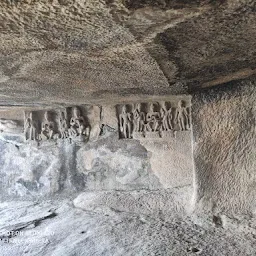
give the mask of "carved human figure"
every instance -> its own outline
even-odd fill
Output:
[[[146,115],[146,120],[145,129],[143,130],[151,132],[157,131],[157,130],[159,126],[159,120],[160,116],[158,112],[154,112],[154,105],[155,104],[151,103],[149,105],[149,110],[147,114]]]
[[[138,104],[134,104],[133,107],[133,132],[137,132],[139,131],[140,121],[140,116],[139,107],[140,103],[136,103]]]
[[[143,132],[145,128],[145,117],[146,119],[145,114],[144,112],[140,112],[140,121],[139,132]]]
[[[131,138],[131,125],[132,123],[131,114],[127,112],[127,109],[125,105],[124,104],[122,108],[122,112],[119,116],[119,118],[120,130],[124,137],[125,138]]]
[[[85,135],[87,135],[86,130],[86,126],[84,117],[82,116],[80,111],[78,107],[74,107],[72,111],[72,116],[70,120],[70,124],[69,135],[72,137],[80,136]]]
[[[169,130],[172,130],[173,128],[173,122],[172,124],[173,120],[172,108],[170,104],[169,109],[167,112],[167,119]]]
[[[25,139],[28,140],[38,140],[38,125],[36,121],[34,119],[33,112],[30,112],[28,116],[25,121],[24,127]]]
[[[181,99],[178,103],[178,107],[176,109],[174,121],[179,125],[180,130],[184,131],[184,130],[188,129],[189,125],[189,115],[186,107],[182,105],[184,104],[182,100]]]
[[[62,111],[61,110],[59,117],[59,122],[60,138],[63,139],[68,138],[68,127],[67,120],[65,116],[65,113]]]
[[[137,103],[137,105],[136,103],[133,109],[133,132],[142,132],[144,128],[145,120],[145,115],[142,111],[141,113],[141,103]]]
[[[53,139],[53,137],[55,133],[55,122],[51,120],[51,116],[49,111],[46,111],[44,115],[44,121],[42,122],[41,129],[41,136],[42,140],[46,140]]]
[[[160,131],[166,131],[170,130],[168,124],[168,113],[165,107],[162,106],[160,110]]]

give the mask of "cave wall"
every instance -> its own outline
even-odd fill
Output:
[[[248,213],[254,213],[256,208],[256,130],[255,126],[256,108],[256,79],[251,81],[235,82],[217,87],[213,89],[207,89],[194,94],[193,99],[193,111],[194,155],[196,178],[196,209],[202,212],[208,212],[216,214],[225,213],[231,214]]]
[[[183,210],[190,207],[191,196],[193,192],[192,131],[192,127],[184,131],[170,131],[167,139],[161,138],[147,139],[120,139],[120,134],[118,122],[118,117],[115,104],[104,104],[94,115],[98,121],[93,125],[94,135],[87,143],[74,143],[67,140],[54,143],[47,141],[40,143],[30,142],[22,143],[20,139],[2,141],[5,136],[1,136],[0,145],[0,199],[7,199],[11,200],[15,198],[30,199],[38,199],[51,198],[57,196],[73,196],[82,192],[90,192],[90,201],[87,194],[76,202],[78,207],[84,207],[84,204],[93,204],[99,204],[127,210],[135,209],[139,212],[150,212],[155,209],[172,212]],[[11,111],[9,116],[13,118],[22,116],[22,111],[18,109],[15,113]],[[8,111],[4,110],[1,115],[8,119]],[[127,206],[126,198],[130,198],[130,202]]]
[[[92,194],[83,195],[75,202],[81,207],[94,205],[95,201],[115,207],[120,203],[122,209],[126,208],[125,194],[130,196],[133,206],[139,212],[140,207],[151,200],[158,210],[165,204],[170,206],[170,211],[176,208],[190,207],[192,202],[196,211],[218,214],[223,213],[233,214],[244,213],[253,213],[255,209],[256,184],[255,165],[256,161],[255,138],[255,107],[256,93],[255,80],[251,80],[224,85],[210,89],[201,90],[193,95],[192,102],[193,140],[193,156],[192,152],[192,130],[179,132],[167,139],[120,139],[116,104],[103,104],[97,114],[99,119],[94,125],[94,138],[84,145],[73,144],[66,141],[58,144],[46,144],[39,147],[26,144],[0,140],[0,180],[1,184],[0,191],[1,199],[11,199],[19,197],[39,199],[45,197],[74,195],[74,193],[87,192]],[[0,115],[5,118],[17,118],[22,116],[21,112],[9,112],[5,109]],[[121,198],[119,203],[116,198]],[[152,196],[151,192],[158,196]]]

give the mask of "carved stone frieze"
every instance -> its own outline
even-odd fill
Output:
[[[24,130],[25,140],[28,141],[52,141],[69,139],[76,142],[84,142],[88,140],[90,134],[91,126],[89,121],[87,117],[87,108],[83,106],[76,107],[71,107],[54,110],[44,110],[25,112]]]
[[[190,99],[180,99],[176,100],[170,101],[165,101],[142,103],[134,103],[119,105],[116,106],[118,119],[119,123],[119,133],[121,139],[141,139],[145,138],[152,139],[163,138],[167,138],[171,136],[175,136],[176,132],[181,131],[186,131],[191,129],[191,104]]]

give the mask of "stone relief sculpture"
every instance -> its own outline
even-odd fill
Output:
[[[72,110],[72,116],[70,120],[70,124],[69,135],[71,138],[79,137],[81,138],[84,136],[89,136],[89,127],[86,126],[85,119],[81,114],[81,113],[78,107],[74,107]]]
[[[132,118],[131,112],[130,114],[129,112],[128,114],[127,109],[125,105],[122,108],[122,112],[119,116],[119,118],[120,130],[124,138],[131,138]]]
[[[70,126],[69,133],[71,137],[75,137],[84,133],[85,129],[84,119],[81,115],[79,109],[76,107],[75,106],[72,110],[72,114],[73,114],[70,120]]]
[[[70,139],[70,141],[81,142],[85,142],[89,138],[90,132],[90,125],[87,120],[86,116],[84,114],[85,110],[81,111],[82,107],[75,107],[71,108],[67,108],[59,110],[43,111],[34,111],[26,113],[25,112],[24,132],[26,141],[56,141],[59,139],[61,140]]]
[[[168,111],[167,112],[167,118],[168,126],[169,130],[173,130],[174,126],[173,128],[173,122],[172,124],[173,119],[172,108],[170,104],[170,107]]]
[[[160,131],[167,131],[171,130],[169,129],[168,120],[168,114],[167,110],[163,107],[161,107],[160,112]]]
[[[55,123],[52,119],[51,121],[51,115],[49,111],[46,111],[44,115],[44,121],[42,122],[41,133],[41,138],[42,140],[46,140],[53,139],[53,138],[55,134]]]
[[[122,105],[118,105],[117,110],[118,115],[119,119],[119,126],[120,138],[126,139],[137,138],[160,138],[164,136],[170,136],[171,133],[174,137],[178,131],[183,131],[190,130],[191,121],[190,120],[190,104],[183,100],[179,100],[175,102],[159,102],[139,103]]]
[[[146,121],[145,128],[144,130],[149,132],[153,132],[157,131],[157,130],[159,127],[159,123],[158,121],[160,117],[160,114],[158,112],[154,112],[154,105],[153,103],[149,103],[149,110],[147,114],[146,115]]]
[[[185,131],[183,130],[188,130],[190,127],[189,119],[189,115],[186,107],[182,105],[185,103],[181,100],[178,103],[178,107],[176,109],[175,117],[174,121],[179,125],[180,130]]]
[[[68,125],[66,115],[64,111],[60,111],[59,116],[59,125],[60,137],[61,139],[65,139],[69,137],[68,129]]]
[[[140,104],[138,103],[136,104],[134,104],[133,107],[133,132],[138,132],[140,129]]]
[[[139,103],[137,103],[132,106],[134,106],[133,115],[133,132],[140,132],[144,131],[145,127],[145,113],[141,111],[141,104]]]
[[[30,112],[24,123],[24,127],[25,139],[28,140],[39,140],[39,129],[38,124],[34,118],[33,112]]]

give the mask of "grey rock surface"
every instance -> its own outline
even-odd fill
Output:
[[[0,134],[0,255],[68,255],[222,255],[255,255],[256,171],[256,82],[255,77],[256,21],[255,17],[256,3],[251,0],[192,1],[178,0],[86,0],[2,0],[0,4],[0,119],[16,120],[9,126],[1,122]],[[115,104],[152,101],[188,93],[193,94],[192,128],[182,132],[176,132],[167,140],[120,140]],[[91,119],[91,136],[87,144],[71,143],[67,140],[62,142],[23,143],[22,136],[23,111],[52,109],[83,104],[94,104]],[[5,131],[20,131],[10,134]],[[20,125],[12,129],[15,122]]]
[[[222,89],[217,89],[198,93],[194,95],[193,102],[194,144],[194,151],[197,191],[197,202],[201,209],[215,213],[222,212],[237,214],[238,213],[255,214],[255,200],[256,196],[255,183],[256,157],[256,110],[255,106],[256,94],[255,80],[234,83]]]
[[[197,224],[190,218],[185,216],[175,217],[164,214],[146,214],[112,210],[100,212],[89,210],[85,211],[74,207],[69,199],[63,201],[46,201],[42,204],[29,201],[20,201],[0,203],[0,212],[1,218],[0,222],[1,240],[0,252],[2,256],[19,255],[71,256],[94,255],[114,256],[119,255],[185,255],[209,255],[216,256],[223,255],[234,256],[255,255],[255,220],[251,219],[242,223],[229,219],[229,225],[225,227],[216,227],[209,222],[203,226]]]
[[[100,191],[86,192],[79,194],[77,198],[75,198],[73,202],[75,207],[88,211],[94,211],[100,213],[111,211],[113,210],[121,212],[130,212],[140,214],[145,214],[156,215],[163,214],[176,217],[178,216],[185,215],[193,211],[193,206],[191,200],[191,195],[193,192],[193,186],[184,186],[184,187],[169,189],[147,190],[139,189],[141,190],[125,191]]]
[[[0,157],[1,165],[0,172],[1,182],[0,195],[1,199],[16,198],[39,198],[60,195],[64,196],[83,191],[109,191],[113,190],[132,191],[144,189],[155,191],[170,188],[193,187],[192,130],[177,131],[166,139],[160,138],[152,140],[148,139],[119,139],[118,128],[118,121],[114,105],[95,107],[96,113],[92,113],[90,120],[91,129],[89,141],[81,144],[68,139],[61,139],[49,141],[26,141],[22,143],[20,139],[3,136],[0,142],[1,153]],[[14,114],[19,112],[23,115],[22,110],[10,111],[10,116],[14,118]],[[186,196],[189,205],[191,200]],[[7,111],[3,112],[7,116]]]
[[[170,93],[175,94],[202,87],[212,86],[234,80],[251,76],[255,74],[255,2],[250,0],[198,1],[148,1],[144,0],[128,1],[115,0],[107,1],[94,0],[86,1],[71,0],[63,1],[19,1],[5,0],[0,2],[0,101],[1,105],[18,105],[81,104],[124,95],[149,95]]]
[[[108,134],[100,136],[97,141],[92,141],[82,146],[67,141],[57,144],[53,142],[45,142],[38,146],[37,144],[25,144],[17,145],[17,141],[7,142],[1,141],[0,145],[1,151],[1,155],[0,159],[1,163],[0,173],[1,179],[1,198],[5,199],[17,197],[30,198],[41,198],[45,196],[49,197],[61,194],[63,195],[75,193],[79,191],[124,190],[124,191],[145,189],[150,190],[157,190],[165,188],[171,188],[188,186],[192,187],[193,183],[192,154],[190,135],[183,137],[183,140],[177,138],[168,144],[160,141],[156,143],[140,142],[136,140],[119,140],[117,132],[113,131]],[[185,143],[185,147],[178,147],[178,141]]]

